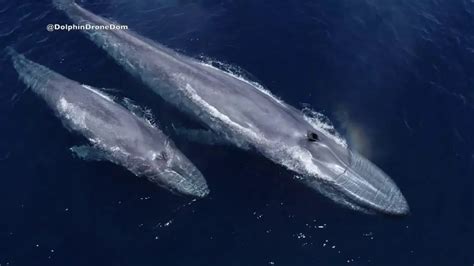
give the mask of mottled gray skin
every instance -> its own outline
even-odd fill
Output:
[[[89,140],[93,147],[74,147],[72,150],[85,159],[108,160],[116,164],[123,166],[138,176],[144,176],[152,182],[172,191],[197,197],[205,197],[209,192],[205,179],[198,170],[174,145],[158,128],[114,101],[110,96],[98,90],[88,86],[82,85],[29,60],[10,49],[13,62],[21,80],[46,102],[69,130],[80,134]]]
[[[256,85],[228,73],[176,52],[127,30],[118,31],[83,31],[87,36],[133,75],[140,79],[164,99],[206,124],[211,130],[240,147],[252,147],[271,160],[288,168],[296,173],[299,180],[343,205],[366,212],[379,212],[398,215],[409,213],[408,204],[395,184],[384,172],[358,154],[351,151],[328,134],[313,124],[298,110],[277,99]],[[62,9],[75,24],[109,25],[111,22],[88,11],[69,0],[60,0],[55,2],[57,8]],[[319,141],[309,142],[306,136],[309,131],[319,134]]]

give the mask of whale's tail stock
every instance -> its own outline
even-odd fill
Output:
[[[50,77],[52,72],[47,68],[28,59],[22,54],[18,53],[15,49],[10,46],[5,48],[5,52],[10,56],[14,68],[17,72],[20,79],[24,81],[27,86],[35,91],[41,88],[47,82]]]
[[[16,51],[13,47],[9,46],[8,46],[4,49],[7,55],[12,58],[19,56],[18,52],[16,52]]]
[[[21,54],[18,53],[13,47],[9,46],[8,46],[4,49],[5,51],[5,53],[9,56],[13,63],[14,68],[18,71],[19,68],[22,68],[22,65],[26,65],[24,64],[27,63],[28,60]]]

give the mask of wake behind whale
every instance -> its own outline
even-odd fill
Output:
[[[360,155],[350,150],[338,136],[330,133],[318,120],[310,119],[302,112],[278,99],[259,85],[203,62],[183,55],[128,30],[115,31],[83,31],[87,37],[104,50],[131,74],[140,79],[161,97],[203,123],[211,130],[207,133],[214,134],[241,148],[251,147],[276,163],[284,166],[295,173],[300,181],[336,201],[351,208],[370,212],[380,212],[392,214],[406,214],[409,210],[407,202],[395,184],[384,172]],[[90,12],[69,0],[55,0],[55,6],[64,11],[73,22],[80,25],[107,25],[111,22]]]
[[[209,192],[205,179],[199,171],[175,146],[157,127],[148,120],[138,116],[114,100],[114,98],[102,91],[86,85],[82,85],[27,59],[10,48],[8,51],[12,58],[13,64],[23,82],[42,98],[61,120],[66,128],[85,137],[92,146],[85,145],[72,147],[71,151],[81,158],[89,160],[105,160],[123,166],[136,175],[145,177],[150,181],[174,192],[197,197],[205,197]]]

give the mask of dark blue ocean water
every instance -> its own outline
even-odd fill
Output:
[[[410,204],[411,215],[398,218],[366,215],[342,208],[293,180],[292,174],[255,153],[224,146],[204,146],[175,136],[170,124],[189,125],[194,123],[155,95],[137,80],[129,75],[79,32],[47,32],[45,28],[48,23],[71,23],[64,15],[54,9],[49,1],[25,0],[0,0],[0,48],[10,45],[34,60],[73,79],[96,87],[115,88],[118,93],[152,109],[161,127],[204,174],[211,189],[210,197],[196,202],[169,193],[111,163],[85,162],[73,157],[67,148],[84,142],[81,138],[67,131],[47,106],[21,83],[4,52],[0,56],[0,265],[89,265],[242,266],[271,265],[298,266],[321,265],[474,265],[474,195],[474,2],[466,0],[373,1],[335,0],[235,1],[125,0],[81,1],[81,5],[100,15],[111,18],[152,39],[194,57],[205,56],[239,67],[286,102],[298,107],[308,104],[315,110],[328,116],[353,147],[381,167],[395,180]]]

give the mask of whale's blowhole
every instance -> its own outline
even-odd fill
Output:
[[[308,131],[306,136],[308,141],[310,142],[314,142],[319,141],[319,137],[317,133],[310,131]]]

